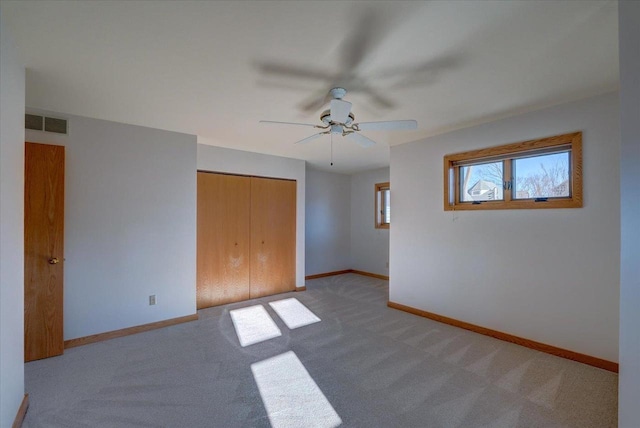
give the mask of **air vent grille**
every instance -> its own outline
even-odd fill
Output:
[[[67,120],[63,119],[48,117],[37,115],[29,114],[25,114],[25,128],[27,129],[62,134],[67,134]]]
[[[45,131],[50,132],[62,134],[67,134],[67,121],[63,119],[59,119],[47,117],[45,117]]]
[[[43,129],[43,125],[44,117],[42,116],[29,114],[25,114],[25,127],[26,129],[42,131]]]

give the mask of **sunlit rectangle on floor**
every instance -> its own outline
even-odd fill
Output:
[[[311,427],[320,428],[332,428],[338,426],[343,422],[294,352],[289,351],[277,356],[252,364],[251,368],[271,424],[273,428]]]
[[[304,305],[295,298],[290,298],[268,303],[288,327],[288,328],[293,329],[304,326],[321,321],[317,316]]]
[[[281,332],[273,320],[262,305],[257,305],[239,309],[231,310],[230,315],[232,320],[241,346],[243,347],[268,340],[276,337],[281,336]]]

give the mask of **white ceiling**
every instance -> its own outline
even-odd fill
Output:
[[[617,1],[450,1],[442,2],[254,1],[216,2],[199,1],[13,2],[3,0],[3,12],[27,67],[27,106],[193,134],[203,143],[306,160],[317,168],[346,173],[389,165],[389,146],[531,110],[618,89]],[[315,132],[312,128],[258,125],[259,119],[316,123],[321,109],[300,109],[338,84],[346,88],[358,122],[417,118],[419,131],[364,133],[381,143],[367,150],[341,137],[334,138],[334,166],[329,168],[330,146],[328,135],[303,146],[291,144]]]

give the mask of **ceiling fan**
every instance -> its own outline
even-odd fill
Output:
[[[361,134],[360,131],[384,131],[407,130],[417,129],[417,120],[402,120],[354,123],[355,117],[351,110],[351,103],[342,99],[348,92],[343,88],[337,87],[328,91],[331,97],[329,109],[322,112],[320,118],[322,125],[302,123],[285,122],[261,120],[260,123],[302,126],[306,126],[324,130],[296,142],[296,144],[307,143],[324,135],[332,135],[336,134],[341,135],[354,141],[358,144],[364,147],[369,147],[377,143],[376,142]]]

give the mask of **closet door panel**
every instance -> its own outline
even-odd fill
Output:
[[[250,295],[250,263],[251,179],[248,177],[198,172],[197,194],[197,305],[198,309],[249,299]]]
[[[296,181],[271,179],[251,177],[251,277],[250,298],[258,297],[295,290],[296,232]]]

